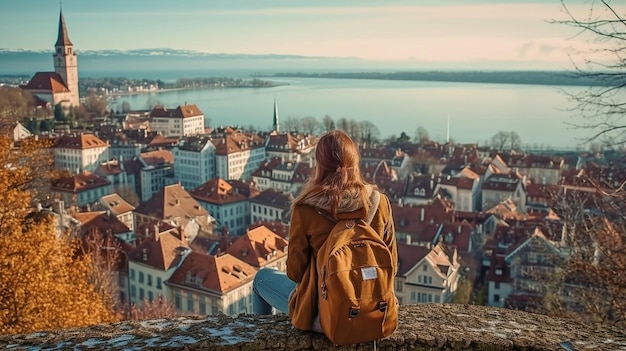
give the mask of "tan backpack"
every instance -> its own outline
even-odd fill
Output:
[[[394,290],[394,265],[391,252],[381,237],[369,224],[378,205],[378,200],[372,208],[372,216],[365,220],[337,220],[326,214],[321,213],[336,223],[327,239],[317,253],[318,292],[320,324],[325,335],[336,345],[344,345],[374,341],[390,335],[396,329],[398,308]]]

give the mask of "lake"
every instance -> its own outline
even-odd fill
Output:
[[[441,142],[446,139],[448,116],[450,121],[450,136],[455,142],[484,144],[499,131],[516,131],[525,147],[536,149],[552,148],[561,149],[575,149],[580,143],[580,139],[588,135],[588,131],[571,129],[566,123],[580,121],[576,112],[566,111],[572,104],[561,91],[576,92],[585,88],[577,87],[556,87],[537,85],[432,82],[309,78],[263,78],[287,84],[270,88],[214,88],[194,90],[183,90],[122,96],[113,107],[119,109],[123,101],[128,101],[133,109],[145,109],[149,101],[158,101],[170,109],[186,103],[197,105],[205,115],[210,127],[231,125],[254,126],[260,129],[270,129],[272,124],[274,98],[277,102],[280,119],[314,116],[321,121],[324,116],[329,115],[335,120],[342,118],[371,122],[378,127],[382,138],[403,133],[413,137],[418,126],[426,128],[432,139]],[[143,74],[143,78],[160,78]],[[178,77],[191,77],[181,73]],[[223,74],[214,74],[210,76],[227,76]]]

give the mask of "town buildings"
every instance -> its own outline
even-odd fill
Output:
[[[56,168],[74,173],[54,180],[52,189],[58,220],[57,229],[104,230],[127,246],[127,276],[130,283],[122,287],[137,306],[161,296],[173,302],[178,313],[206,314],[225,313],[232,315],[251,312],[250,286],[255,272],[263,266],[284,270],[288,244],[288,231],[277,229],[288,227],[290,203],[313,173],[316,135],[280,132],[276,103],[272,131],[255,133],[235,126],[205,130],[204,113],[191,103],[172,108],[159,107],[127,119],[121,125],[90,132],[73,132],[55,136],[56,142],[51,149]],[[367,146],[361,148],[363,177],[378,186],[392,202],[400,263],[395,289],[401,303],[443,303],[453,301],[461,283],[473,280],[485,286],[488,305],[521,308],[535,307],[545,291],[538,273],[547,274],[556,269],[558,259],[567,256],[569,242],[562,239],[573,232],[555,213],[552,195],[575,192],[593,193],[597,188],[580,180],[594,175],[614,185],[625,179],[616,165],[600,167],[592,162],[578,165],[572,173],[563,157],[498,153],[473,145],[426,143],[419,144]],[[50,75],[50,100],[72,106],[70,83],[77,78],[75,54],[61,13],[54,74]],[[123,189],[136,191],[138,206],[131,206]],[[35,75],[33,85],[43,76]]]

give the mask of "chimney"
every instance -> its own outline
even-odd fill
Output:
[[[420,213],[421,211],[420,216],[421,222],[424,222],[425,216],[425,209],[426,208],[422,207]]]
[[[153,226],[154,232],[154,237],[155,241],[158,241],[159,239],[159,228],[158,224],[156,224]]]
[[[188,241],[183,228],[179,226],[178,229],[180,237],[181,242],[182,240],[182,245],[186,247],[188,246]]]
[[[411,245],[412,239],[411,235],[407,235],[406,234],[405,241],[407,245]]]

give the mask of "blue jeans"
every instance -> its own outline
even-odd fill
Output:
[[[270,268],[263,268],[256,273],[253,283],[252,291],[253,297],[253,313],[259,315],[267,315],[272,314],[272,307],[283,313],[288,314],[288,300],[291,293],[295,288],[296,284],[287,277],[286,273]]]

